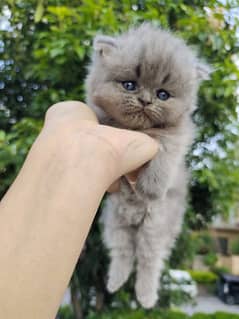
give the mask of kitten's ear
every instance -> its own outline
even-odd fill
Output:
[[[96,38],[94,40],[94,45],[93,43],[94,49],[98,54],[102,56],[106,56],[110,54],[111,52],[117,48],[117,44],[115,39],[111,37],[107,36],[96,36]]]
[[[213,71],[213,68],[207,64],[203,62],[199,61],[197,61],[196,64],[197,79],[200,81],[206,80],[210,79],[210,76]]]

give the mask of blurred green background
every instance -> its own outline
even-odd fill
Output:
[[[145,21],[150,21],[154,24],[173,31],[186,40],[215,70],[210,80],[205,82],[201,87],[198,101],[199,107],[193,116],[198,128],[196,140],[188,156],[187,160],[192,172],[187,212],[182,232],[172,253],[170,260],[166,262],[166,268],[189,268],[195,253],[195,242],[192,238],[192,230],[205,229],[215,215],[226,216],[237,205],[239,182],[238,123],[239,36],[239,28],[238,13],[239,1],[169,0],[126,0],[120,1],[94,0],[16,0],[0,1],[0,198],[4,194],[16,175],[30,147],[41,128],[45,112],[50,105],[61,100],[73,99],[84,100],[84,82],[90,57],[93,37],[98,33],[112,35]],[[136,304],[132,283],[133,276],[125,287],[113,296],[108,294],[105,289],[105,283],[108,260],[100,238],[100,227],[97,216],[71,281],[71,287],[74,315],[66,310],[62,310],[61,318],[71,318],[111,318],[111,316],[100,317],[100,313],[114,311],[114,318],[151,318],[150,313],[139,310],[127,315],[119,312]],[[169,307],[171,298],[177,297],[162,293],[157,307]],[[178,314],[176,318],[185,318]]]

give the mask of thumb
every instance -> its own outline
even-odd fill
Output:
[[[157,142],[150,137],[145,134],[131,131],[127,131],[127,137],[128,138],[124,137],[124,148],[122,151],[120,170],[121,170],[120,175],[123,175],[133,171],[152,159],[158,151],[159,147]]]

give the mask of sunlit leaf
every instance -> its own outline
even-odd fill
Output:
[[[38,2],[34,16],[34,19],[35,23],[39,23],[41,20],[44,13],[44,0],[38,0]]]

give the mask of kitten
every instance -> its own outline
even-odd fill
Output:
[[[207,66],[197,60],[190,48],[180,39],[165,31],[146,23],[117,37],[97,36],[94,42],[94,53],[86,83],[87,91],[87,102],[96,112],[101,123],[117,127],[135,130],[143,130],[153,136],[159,142],[159,151],[155,158],[149,162],[139,174],[135,187],[131,187],[124,176],[121,180],[120,192],[108,195],[103,211],[104,233],[104,244],[109,248],[111,257],[107,287],[110,292],[114,292],[122,286],[128,278],[133,268],[135,258],[137,262],[136,294],[138,301],[146,308],[150,308],[156,303],[160,280],[160,276],[165,260],[169,255],[176,238],[180,231],[184,215],[187,184],[187,171],[185,167],[185,156],[192,142],[194,131],[191,115],[196,105],[196,95],[200,80],[208,78],[209,70]]]

